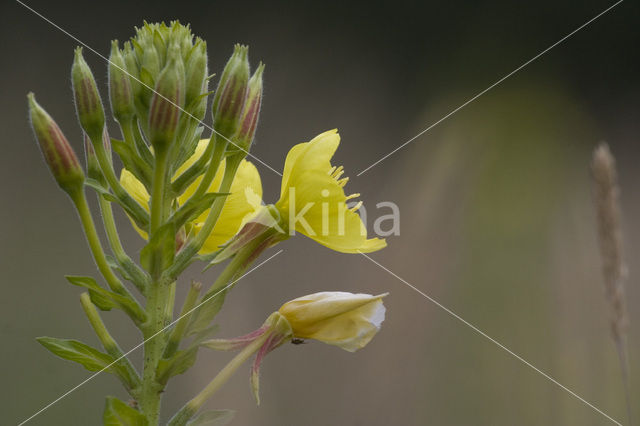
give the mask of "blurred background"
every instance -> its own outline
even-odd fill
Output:
[[[370,220],[389,211],[374,208],[381,201],[394,201],[401,209],[400,235],[388,239],[389,247],[371,257],[621,422],[627,424],[618,360],[610,335],[598,254],[589,170],[591,151],[601,141],[607,141],[618,160],[628,269],[629,349],[633,402],[640,396],[640,222],[640,153],[639,4],[628,0],[360,177],[356,174],[612,4],[614,1],[344,2],[218,2],[120,1],[99,2],[26,0],[28,5],[106,56],[112,39],[127,40],[142,21],[179,19],[208,41],[211,71],[220,72],[236,41],[250,45],[251,63],[266,62],[265,101],[253,154],[280,171],[289,147],[337,126],[343,138],[334,162],[346,167],[350,192],[361,192]],[[236,409],[236,425],[603,425],[611,422],[481,336],[362,256],[337,254],[301,236],[282,243],[283,253],[237,284],[218,319],[222,338],[252,331],[283,302],[315,291],[390,292],[383,329],[366,349],[353,354],[323,344],[287,345],[268,356],[262,368],[262,405],[256,408],[249,390],[247,364],[206,407]],[[2,54],[0,81],[3,153],[0,157],[0,270],[2,274],[0,409],[3,424],[17,424],[91,374],[71,363],[54,358],[34,340],[41,335],[75,338],[98,346],[77,300],[81,290],[65,283],[64,274],[91,275],[96,272],[71,203],[56,186],[42,160],[28,124],[25,93],[32,91],[58,122],[78,152],[82,151],[80,127],[76,123],[68,75],[76,42],[16,2],[6,1],[0,7]],[[100,425],[105,394],[127,398],[113,377],[103,373],[31,421],[30,425]],[[173,381],[162,405],[165,419],[200,390],[232,355],[201,351],[196,367]],[[105,320],[125,350],[139,343],[140,336],[121,313],[106,313]],[[279,176],[260,165],[266,202],[277,200]],[[103,59],[85,51],[106,100],[107,67]],[[120,214],[121,234],[131,252],[139,251],[143,242]],[[184,275],[179,299],[190,278],[212,283],[217,271],[193,267]]]

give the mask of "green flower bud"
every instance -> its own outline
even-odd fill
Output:
[[[118,122],[122,123],[131,119],[135,113],[133,98],[133,91],[124,58],[118,46],[117,40],[113,40],[109,62],[109,92],[112,111],[115,118]]]
[[[263,78],[264,64],[261,63],[249,81],[248,86],[248,92],[241,118],[239,128],[235,138],[237,146],[248,152],[253,141],[258,121],[261,105],[263,89]]]
[[[30,120],[35,135],[47,164],[58,184],[68,194],[72,195],[82,190],[84,182],[84,174],[77,157],[66,138],[63,134],[59,127],[51,117],[36,101],[32,92],[28,96]]]
[[[88,65],[82,55],[82,48],[78,47],[75,51],[75,56],[72,68],[72,82],[76,109],[81,126],[92,139],[99,139],[102,135],[103,130],[105,123],[105,115],[99,92],[93,75]]]
[[[228,138],[232,137],[236,132],[238,128],[245,101],[249,76],[248,47],[239,45],[235,46],[234,52],[226,65],[221,77],[214,99],[213,104],[214,127],[215,131]]]
[[[178,124],[181,110],[184,104],[185,80],[185,75],[184,66],[181,59],[178,46],[174,44],[174,49],[170,49],[168,63],[160,74],[153,94],[149,116],[149,131],[150,141],[154,148],[158,150],[166,148],[173,141]]]
[[[185,104],[190,111],[203,108],[198,108],[203,102],[206,106],[206,97],[199,98],[204,93],[206,93],[208,84],[207,75],[208,71],[207,64],[206,42],[199,39],[189,53],[185,67],[186,78]],[[198,104],[191,104],[198,101]],[[197,117],[201,119],[204,117]]]

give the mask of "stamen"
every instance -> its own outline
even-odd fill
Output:
[[[332,178],[333,176],[336,180],[340,178],[340,177],[344,172],[344,168],[343,166],[339,166],[332,174]]]
[[[362,200],[361,202],[360,200],[355,206],[349,209],[352,212],[356,212],[363,204]]]
[[[336,169],[336,166],[334,166],[329,170],[328,174],[329,174],[331,177]]]
[[[355,194],[352,194],[346,197],[345,201],[359,197],[362,194],[358,193],[353,193]]]
[[[349,180],[349,177],[345,177],[345,178],[338,180],[337,182],[340,187],[344,187]]]

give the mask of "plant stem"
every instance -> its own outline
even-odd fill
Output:
[[[179,317],[180,318],[174,326],[163,355],[163,358],[169,358],[175,354],[183,337],[184,333],[189,321],[186,317],[193,309],[196,304],[198,297],[202,287],[201,283],[196,282],[192,282],[181,311]]]
[[[148,275],[128,256],[123,247],[120,240],[114,218],[111,203],[99,194],[98,199],[100,207],[102,213],[103,221],[107,237],[112,251],[117,261],[124,271],[130,276],[131,280],[141,293],[144,294],[149,281]]]
[[[137,393],[137,389],[140,384],[140,379],[138,374],[134,367],[124,355],[120,347],[107,330],[95,306],[92,302],[88,293],[82,293],[80,298],[82,306],[92,327],[96,333],[104,348],[114,359],[119,359],[118,364],[124,368],[127,373],[127,377],[120,377],[130,395],[135,398]]]
[[[148,214],[144,208],[132,198],[132,196],[123,188],[115,174],[112,163],[107,154],[101,139],[96,141],[92,138],[92,144],[96,153],[96,157],[107,182],[122,205],[134,219],[141,228],[145,229],[147,224],[145,223],[148,219]]]
[[[180,409],[167,425],[170,426],[184,426],[188,420],[193,417],[202,406],[221,386],[225,384],[237,369],[261,347],[271,334],[267,331],[261,336],[249,344],[230,361],[214,378],[202,391]]]
[[[108,264],[96,230],[94,222],[89,208],[87,202],[84,190],[80,190],[75,193],[70,195],[75,206],[81,221],[89,245],[96,264],[99,270],[112,290],[120,294],[131,296],[120,280],[115,275]]]
[[[167,161],[168,157],[166,149],[159,150],[156,154],[153,180],[152,184],[151,205],[150,236],[152,237],[155,232],[162,224],[165,218],[166,213],[164,207],[166,175],[167,173]]]

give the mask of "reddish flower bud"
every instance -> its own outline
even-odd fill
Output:
[[[248,152],[253,141],[257,125],[261,107],[263,88],[263,81],[262,76],[265,65],[261,63],[249,81],[248,86],[248,92],[243,111],[239,129],[235,139],[238,146]]]
[[[82,190],[84,182],[84,174],[78,159],[66,138],[63,134],[59,127],[51,117],[36,101],[32,92],[28,96],[30,118],[33,130],[46,162],[58,184],[63,190],[71,195],[78,191]]]

